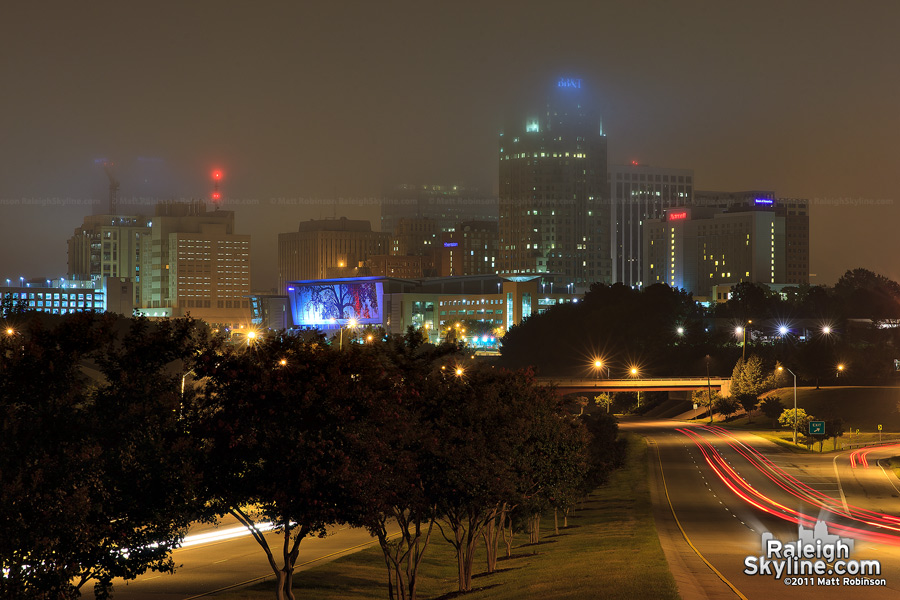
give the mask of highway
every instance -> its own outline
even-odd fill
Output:
[[[797,454],[750,434],[669,421],[631,421],[620,426],[648,436],[655,514],[663,547],[684,598],[842,598],[896,598],[900,592],[900,498],[890,475],[877,466],[877,457],[889,455],[898,448],[885,448],[865,454],[869,469],[861,466],[863,452],[851,463],[854,450],[831,455]],[[801,581],[807,585],[789,586],[772,575],[745,575],[745,557],[763,554],[761,534],[768,531],[783,542],[798,540],[798,522],[811,529],[818,520],[828,521],[828,533],[855,540],[850,560],[872,559],[880,561],[881,575],[871,577],[885,580],[886,587],[819,586],[817,576]]]
[[[199,524],[192,528],[185,540],[185,546],[172,553],[177,567],[174,574],[148,573],[132,581],[115,580],[113,597],[117,600],[184,600],[201,597],[222,589],[243,584],[273,575],[262,548],[233,518],[226,518],[217,526]],[[324,538],[310,537],[302,541],[296,572],[377,543],[365,530],[336,527]],[[280,556],[281,538],[269,532],[266,536],[276,558]],[[268,582],[275,588],[271,577]]]

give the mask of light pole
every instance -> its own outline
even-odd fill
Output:
[[[712,398],[711,391],[710,365],[710,355],[706,355],[707,378],[708,380],[708,392],[707,401],[709,406],[709,410],[710,424],[714,423],[713,422]]]
[[[632,366],[629,370],[631,377],[635,379],[639,377],[639,370],[636,366]],[[637,391],[637,408],[640,408],[641,400],[641,391],[639,388]]]
[[[795,373],[789,369],[785,369],[791,373],[794,379],[794,411],[793,434],[793,442],[796,446],[797,442],[797,377]],[[779,370],[783,370],[786,367],[779,367]]]
[[[745,361],[746,345],[746,336],[748,325],[752,324],[752,320],[748,320],[744,326],[738,326],[735,331],[737,335],[742,335],[742,362]]]

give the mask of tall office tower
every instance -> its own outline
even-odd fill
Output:
[[[202,202],[172,202],[157,204],[149,233],[142,235],[142,301],[140,311],[149,316],[182,316],[188,313],[212,324],[227,326],[250,325],[250,235],[235,234],[235,216],[233,211],[208,211]]]
[[[89,280],[95,277],[128,277],[133,283],[133,301],[135,306],[141,306],[141,244],[142,236],[150,232],[150,218],[140,216],[93,215],[85,217],[82,225],[74,230],[74,234],[68,241],[68,263],[67,276],[69,280]]]
[[[634,162],[627,165],[609,165],[609,176],[611,207],[610,226],[611,230],[612,282],[620,282],[633,287],[641,287],[646,278],[643,272],[643,223],[648,220],[661,218],[665,209],[678,206],[687,206],[693,204],[693,170],[653,167]]]
[[[785,217],[785,261],[786,265],[785,282],[791,284],[809,284],[809,199],[778,198],[775,205],[776,214]]]
[[[695,194],[694,206],[726,209],[732,211],[737,211],[766,206],[773,207],[776,215],[784,217],[785,243],[784,251],[785,271],[783,282],[787,284],[809,284],[809,200],[805,199],[779,198],[774,191],[762,190],[754,190],[733,192],[707,191],[697,190]]]
[[[381,232],[395,233],[402,219],[431,219],[436,223],[437,233],[451,231],[458,222],[475,219],[482,220],[497,220],[497,200],[475,188],[458,185],[428,184],[429,185],[400,184],[385,192],[381,201]]]
[[[507,275],[550,273],[562,275],[578,286],[596,282],[608,283],[611,277],[610,242],[610,208],[608,200],[607,144],[598,115],[594,113],[586,86],[581,79],[563,78],[554,83],[545,111],[538,117],[523,119],[519,125],[506,127],[500,137],[499,259],[498,271]]]
[[[297,231],[278,234],[279,292],[286,294],[287,282],[301,280],[323,279],[346,269],[346,274],[351,276],[372,256],[389,254],[391,235],[386,232],[373,232],[369,220],[350,220],[343,217],[339,219],[313,220],[300,223]]]

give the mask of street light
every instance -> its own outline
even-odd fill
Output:
[[[746,347],[746,336],[747,330],[749,325],[752,324],[752,320],[748,320],[744,326],[740,326],[736,327],[735,331],[736,335],[742,335],[742,361],[746,360],[745,359]]]
[[[794,381],[794,412],[793,435],[793,442],[796,446],[797,442],[797,377],[795,373],[789,369],[786,369],[793,375]],[[785,369],[785,367],[779,366],[778,369],[780,371]]]
[[[684,328],[679,326],[676,331],[678,332],[676,333],[680,336],[684,335]]]
[[[710,354],[706,355],[706,359],[708,391],[707,401],[709,405],[709,410],[710,424],[714,423],[713,422],[713,415],[712,398],[711,389],[710,366]]]
[[[630,375],[634,378],[637,378],[639,374],[639,370],[637,366],[632,366],[629,370]],[[639,388],[637,391],[637,408],[640,408],[641,400],[641,391]]]
[[[838,364],[837,367],[837,372],[836,376],[839,378],[840,375],[843,370],[844,370],[845,366],[842,364]]]
[[[595,359],[593,366],[597,373],[597,378],[599,381],[602,371],[602,367],[605,365],[601,359]],[[611,379],[610,368],[607,364],[607,377]]]

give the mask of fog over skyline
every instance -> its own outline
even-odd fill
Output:
[[[693,169],[698,190],[771,189],[781,196],[811,199],[811,284],[833,284],[845,270],[862,266],[900,280],[898,221],[897,137],[900,131],[900,78],[896,73],[900,3],[886,1],[855,5],[807,1],[750,3],[647,0],[632,2],[459,2],[437,5],[408,2],[223,2],[86,3],[52,2],[7,5],[0,14],[0,215],[0,278],[58,277],[66,272],[66,240],[87,214],[103,212],[109,184],[97,159],[113,159],[121,186],[121,213],[151,213],[155,199],[209,198],[211,169],[223,169],[223,208],[236,211],[237,232],[252,234],[253,287],[275,287],[277,233],[295,230],[300,220],[338,216],[378,220],[377,198],[394,183],[459,183],[496,194],[498,182],[498,134],[507,116],[539,111],[553,82],[563,74],[576,74],[591,85],[609,142],[610,162]]]

